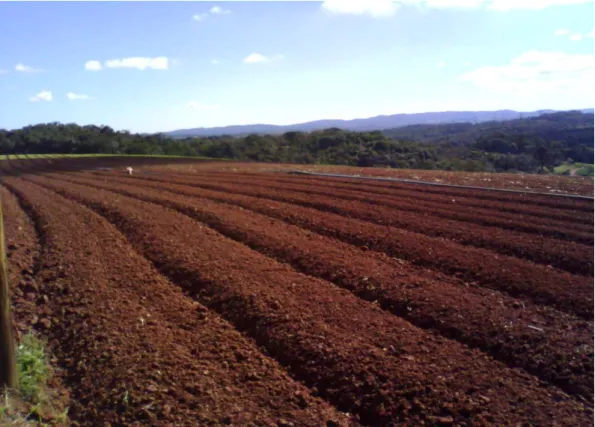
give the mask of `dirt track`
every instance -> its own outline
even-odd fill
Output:
[[[557,218],[535,215],[543,221],[532,225],[528,213],[522,216],[493,207],[501,226],[463,219],[464,209],[444,203],[437,214],[390,208],[390,202],[407,198],[402,194],[368,194],[378,204],[357,202],[365,187],[337,184],[334,196],[318,179],[310,197],[305,191],[309,180],[217,174],[124,176],[121,172],[93,172],[49,173],[5,178],[2,193],[10,230],[28,222],[30,254],[17,245],[11,255],[30,270],[36,284],[29,293],[15,290],[15,302],[38,312],[35,326],[46,334],[76,400],[72,418],[87,423],[104,414],[103,420],[118,424],[226,424],[289,425],[502,424],[517,423],[575,425],[592,425],[593,343],[593,280],[587,245],[576,241],[589,237],[588,224],[567,220],[575,214],[586,219],[589,202],[547,206],[537,197],[527,207],[554,211]],[[544,257],[567,254],[563,270],[546,266]],[[495,240],[510,237],[507,256],[488,243],[491,234]],[[485,245],[454,234],[457,227],[468,227]],[[531,240],[515,238],[514,226],[524,225]],[[427,209],[452,196],[444,193],[441,199],[427,200]],[[483,202],[472,194],[458,196],[478,205]],[[410,228],[425,223],[433,232]],[[514,199],[489,202],[514,205]],[[448,236],[434,231],[454,229]]]

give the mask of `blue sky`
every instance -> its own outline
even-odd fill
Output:
[[[334,0],[322,2],[106,2],[57,3],[1,2],[0,12],[0,128],[14,128],[35,123],[55,121],[107,125],[136,132],[166,131],[180,128],[258,123],[285,124],[328,118],[346,119],[386,114],[452,110],[539,109],[568,109],[593,107],[595,60],[593,34],[594,8],[592,0]]]

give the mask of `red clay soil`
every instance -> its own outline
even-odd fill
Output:
[[[286,222],[358,246],[407,260],[417,265],[434,269],[460,278],[474,284],[505,292],[514,297],[521,297],[539,304],[549,305],[587,319],[593,319],[593,288],[592,278],[572,275],[568,273],[508,256],[499,255],[483,249],[463,246],[455,242],[430,237],[400,229],[383,226],[305,207],[237,194],[231,194],[181,185],[152,182],[142,177],[132,177],[147,187],[167,190],[186,195],[202,197],[220,202],[229,203],[270,216],[281,219]]]
[[[10,299],[15,329],[15,337],[18,346],[24,334],[29,334],[34,330],[43,338],[46,325],[38,316],[46,310],[47,296],[40,292],[41,286],[37,281],[37,274],[42,253],[42,249],[33,222],[21,207],[17,198],[4,187],[0,186],[0,204],[2,202],[7,259],[8,277],[10,288]],[[42,387],[42,391],[47,397],[47,402],[33,403],[20,402],[20,407],[16,410],[25,415],[35,409],[40,425],[55,425],[55,415],[66,411],[71,403],[70,393],[63,383],[61,370],[56,368],[55,364],[57,360],[51,353],[45,354],[51,371],[46,383]]]
[[[517,232],[427,216],[377,205],[371,205],[353,200],[344,200],[330,196],[318,196],[311,193],[295,192],[284,186],[274,189],[260,186],[258,181],[239,184],[226,184],[210,183],[210,180],[191,180],[185,181],[175,178],[170,180],[155,178],[146,179],[196,186],[203,188],[257,197],[295,204],[366,221],[381,225],[399,228],[433,237],[443,237],[465,245],[488,249],[506,255],[522,258],[564,270],[574,274],[593,275],[593,264],[594,252],[593,247],[522,232]]]
[[[168,276],[254,339],[297,378],[318,390],[320,394],[340,408],[359,415],[363,423],[375,425],[411,425],[448,423],[499,424],[518,423],[584,425],[592,422],[592,409],[541,383],[524,372],[510,369],[481,353],[422,330],[327,282],[303,275],[172,210],[105,191],[94,191],[86,186],[46,180],[42,186],[54,188],[71,199],[92,207],[120,229],[130,242]]]
[[[347,418],[319,399],[312,397],[307,389],[287,376],[277,363],[262,354],[256,346],[244,338],[219,316],[182,294],[178,287],[159,275],[147,260],[138,255],[114,227],[92,211],[35,185],[13,178],[5,178],[5,184],[21,198],[33,217],[45,245],[43,261],[38,276],[42,284],[38,295],[47,300],[44,309],[38,311],[53,353],[64,369],[75,400],[68,413],[73,420],[86,425],[249,425],[341,425],[348,422]]]
[[[518,198],[511,201],[501,200],[487,200],[483,197],[479,198],[472,195],[485,196],[493,193],[484,191],[479,194],[465,190],[442,187],[430,193],[425,191],[428,187],[412,184],[394,184],[376,181],[372,182],[363,180],[325,177],[315,177],[303,175],[293,175],[278,173],[233,173],[223,172],[169,173],[161,171],[154,171],[150,168],[143,168],[142,172],[157,176],[179,177],[188,180],[195,178],[210,178],[211,181],[218,182],[228,181],[245,183],[255,181],[267,180],[278,185],[288,184],[305,185],[313,189],[324,190],[332,189],[364,192],[368,195],[381,195],[419,201],[442,203],[450,206],[454,197],[458,206],[464,206],[474,208],[488,208],[492,215],[502,215],[506,218],[518,219],[524,216],[565,221],[570,225],[574,225],[578,222],[584,226],[593,228],[593,210],[587,212],[550,207],[546,210],[542,207],[519,202]],[[593,201],[583,200],[585,204],[593,206]],[[549,199],[562,201],[565,199],[550,197]],[[451,194],[454,189],[457,194]],[[508,212],[515,215],[506,215]]]
[[[428,216],[443,218],[535,234],[591,245],[593,244],[593,231],[592,216],[590,224],[577,227],[576,221],[567,223],[560,221],[535,217],[524,217],[518,214],[501,213],[493,209],[477,208],[459,204],[457,200],[451,197],[445,196],[440,199],[436,196],[434,201],[424,201],[417,198],[417,194],[410,193],[406,196],[379,194],[372,193],[365,189],[354,186],[347,188],[320,183],[304,183],[293,181],[281,181],[265,177],[221,176],[217,175],[210,177],[211,182],[223,183],[243,183],[268,188],[268,187],[281,188],[304,193],[336,197],[346,200],[355,200],[375,205],[387,206],[400,211],[416,212]],[[161,175],[166,180],[172,179],[165,175]]]
[[[543,195],[527,193],[514,193],[474,189],[448,188],[449,195],[471,196],[479,199],[509,202],[515,201],[537,206],[541,206],[589,212],[585,206],[588,202],[592,204],[594,201],[577,198],[571,198],[557,197],[549,195]],[[417,191],[432,194],[443,194],[444,187],[430,186],[412,183],[404,183],[385,181],[378,181],[381,187],[392,188],[405,188],[413,186],[417,187]],[[344,181],[353,180],[353,178],[338,178]]]
[[[583,221],[584,225],[592,227],[592,212],[586,212],[549,207],[548,209],[538,206],[522,203],[517,200],[512,201],[500,200],[489,200],[472,196],[459,191],[458,195],[451,194],[451,190],[447,188],[429,193],[422,190],[427,187],[416,185],[406,185],[382,187],[373,182],[353,180],[346,180],[332,179],[324,180],[303,176],[286,176],[278,174],[267,174],[273,179],[296,183],[296,178],[300,178],[299,182],[308,185],[318,185],[331,188],[335,186],[342,189],[362,191],[373,194],[404,197],[419,200],[442,202],[449,204],[454,196],[458,205],[479,208],[487,208],[491,211],[514,214],[513,219],[521,216],[536,217],[565,221],[574,224],[578,221]],[[583,202],[589,204],[589,200]],[[560,200],[558,197],[553,199]]]
[[[419,327],[435,329],[445,336],[478,348],[513,367],[518,366],[572,394],[576,394],[592,400],[593,369],[593,324],[558,311],[526,303],[492,291],[470,287],[459,281],[391,259],[383,254],[362,251],[345,243],[236,207],[215,202],[202,198],[181,196],[164,191],[124,184],[104,178],[93,183],[94,188],[105,189],[146,201],[160,204],[183,213],[204,223],[215,230],[264,254],[290,264],[303,273],[330,281],[349,290],[366,301],[377,301],[382,308],[404,318]],[[90,185],[90,180],[78,179],[74,181]],[[45,177],[38,182],[47,182]]]
[[[491,201],[497,201],[509,203],[522,203],[528,205],[538,206],[556,209],[565,209],[571,211],[591,213],[593,205],[593,200],[579,199],[537,195],[526,193],[517,193],[494,192],[483,190],[448,188],[448,194],[453,196],[462,197],[471,197],[482,200]],[[444,194],[444,188],[421,185],[380,181],[380,186],[392,189],[404,189],[412,186],[416,186],[416,191],[429,194]],[[342,181],[347,181],[347,178]]]
[[[593,196],[593,178],[585,177],[571,177],[551,175],[500,173],[463,172],[416,170],[385,169],[375,168],[331,167],[329,169],[335,173],[358,174],[366,176],[378,176],[402,178],[461,185],[532,191],[559,194],[574,194],[588,196]]]
[[[33,223],[20,206],[17,198],[4,187],[0,187],[0,196],[4,217],[5,235],[9,284],[11,288],[11,304],[18,337],[30,331],[33,326],[42,326],[36,314],[46,301],[39,295],[39,285],[36,280],[36,276],[41,248]]]
[[[128,166],[137,167],[154,167],[158,165],[177,165],[181,167],[188,167],[197,166],[204,163],[210,163],[217,164],[218,161],[192,158],[181,158],[142,156],[85,157],[77,158],[73,158],[62,155],[52,154],[45,158],[41,157],[35,157],[16,159],[6,159],[0,160],[0,174],[17,176],[24,174],[31,174],[40,173],[46,171],[66,171],[89,170],[97,168],[107,168],[124,170]]]
[[[448,204],[455,198],[457,205],[478,208],[485,208],[497,214],[514,214],[507,217],[517,218],[525,216],[531,218],[535,217],[566,222],[570,225],[593,227],[592,221],[593,213],[580,211],[549,207],[545,210],[543,207],[527,204],[517,201],[496,201],[481,199],[471,196],[467,196],[462,193],[453,197],[448,188],[444,192],[425,193],[420,191],[420,186],[415,185],[383,188],[366,181],[348,180],[335,180],[323,181],[317,180],[318,184],[323,186],[330,185],[335,185],[347,190],[353,190],[362,191],[373,194],[395,196]],[[315,180],[300,177],[305,180],[304,184],[309,184]],[[295,179],[295,177],[286,177],[285,179]]]
[[[292,170],[316,172],[341,173],[354,175],[388,177],[409,179],[450,184],[532,191],[589,196],[593,197],[593,178],[585,177],[573,177],[554,175],[546,175],[515,173],[499,173],[463,172],[432,170],[406,169],[320,165],[306,165],[271,163],[253,163],[233,161],[221,161],[219,162],[209,162],[198,165],[183,165],[179,164],[163,165],[150,167],[151,170],[158,171],[196,173],[201,172],[225,172],[256,173],[285,172]]]
[[[526,193],[515,193],[470,189],[451,187],[441,187],[422,185],[422,184],[381,181],[358,180],[357,178],[347,178],[301,175],[295,175],[296,178],[304,179],[317,180],[321,182],[325,182],[329,181],[335,183],[366,185],[373,186],[377,188],[415,191],[424,194],[429,195],[433,194],[442,195],[446,193],[450,196],[465,197],[470,197],[481,200],[492,201],[496,201],[508,203],[524,203],[525,205],[542,206],[558,209],[565,209],[573,211],[589,213],[592,209],[593,204],[593,200],[586,199],[558,197],[547,195],[541,195]],[[186,174],[188,177],[201,175],[200,171],[199,173]],[[253,174],[247,173],[237,175],[244,175],[263,176],[260,174]],[[207,174],[201,174],[214,176],[219,173],[216,172]],[[269,176],[276,176],[277,174],[268,173]],[[151,168],[143,168],[143,170],[148,170]]]

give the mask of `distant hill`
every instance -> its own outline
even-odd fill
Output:
[[[308,132],[292,131],[275,135],[250,134],[244,137],[225,135],[177,139],[160,134],[142,135],[113,129],[108,126],[80,125],[73,123],[42,123],[11,130],[0,129],[0,154],[46,155],[51,154],[115,154],[197,156],[209,158],[264,162],[388,167],[392,168],[541,173],[550,172],[590,176],[594,162],[595,119],[593,112],[565,111],[505,121],[488,121],[472,123],[456,122],[411,125],[372,131],[358,131],[344,130],[334,127]]]
[[[424,124],[412,125],[382,130],[383,134],[395,140],[404,140],[435,144],[468,145],[477,142],[478,138],[489,137],[521,135],[527,137],[538,136],[547,140],[566,140],[586,145],[593,140],[594,116],[592,110],[584,110],[580,111],[559,112],[544,114],[537,116],[525,116],[521,119],[502,121],[486,121],[478,123],[458,123]]]
[[[301,131],[308,132],[331,128],[338,128],[353,131],[366,131],[390,129],[412,125],[456,123],[479,123],[493,121],[504,121],[522,118],[534,117],[555,112],[554,110],[541,110],[530,112],[521,112],[510,110],[501,110],[497,111],[435,112],[407,114],[383,115],[364,119],[342,120],[321,120],[283,126],[263,124],[243,125],[236,125],[221,127],[182,129],[163,133],[172,138],[181,138],[199,136],[208,136],[231,135],[238,136],[252,134],[280,134],[291,131]],[[579,110],[586,113],[593,113],[594,109]]]

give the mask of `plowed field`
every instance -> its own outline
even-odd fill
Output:
[[[0,191],[5,212],[15,315],[20,329],[31,324],[45,335],[73,399],[70,417],[81,424],[338,426],[343,425],[593,425],[593,202],[589,200],[351,180],[264,173],[238,173],[197,167],[195,173],[152,169],[149,174],[140,164],[131,177],[118,170],[66,170],[43,163],[3,176]]]

